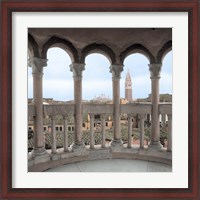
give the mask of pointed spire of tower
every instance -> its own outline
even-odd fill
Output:
[[[132,83],[131,76],[129,70],[129,68],[126,75],[125,84],[125,97],[130,103],[132,100]]]
[[[131,81],[131,76],[129,70],[129,68],[126,75],[126,81]]]

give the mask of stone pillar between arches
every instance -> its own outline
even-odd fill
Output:
[[[84,63],[72,63],[70,66],[70,71],[74,72],[73,73],[74,85],[74,113],[75,129],[74,142],[72,146],[72,150],[74,151],[81,150],[85,149],[85,145],[82,138],[82,72],[85,68],[84,69],[85,65]]]
[[[47,59],[43,59],[34,57],[29,59],[29,65],[32,69],[33,81],[33,100],[35,108],[34,127],[34,145],[33,150],[31,153],[31,158],[35,160],[35,164],[42,162],[45,162],[51,159],[45,148],[45,138],[43,132],[43,67],[47,67]]]
[[[149,64],[149,68],[151,75],[151,92],[152,110],[152,115],[151,134],[151,139],[149,147],[149,149],[161,149],[162,147],[161,143],[160,142],[160,132],[159,113],[159,108],[158,110],[159,102],[159,85],[160,73],[162,64]]]
[[[120,115],[120,81],[121,75],[120,77],[122,70],[123,72],[123,65],[111,65],[110,68],[110,72],[112,73],[113,91],[113,123],[114,137],[112,141],[111,142],[111,148],[117,149],[123,147],[123,142],[121,138],[121,132]]]

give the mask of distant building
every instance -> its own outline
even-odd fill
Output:
[[[96,97],[90,101],[90,103],[105,104],[111,104],[112,102],[112,100],[108,97],[105,96],[105,94],[101,94],[100,96]]]
[[[125,98],[120,98],[120,104],[125,104],[129,103],[127,99]]]
[[[129,101],[127,102],[132,102],[133,98],[132,97],[132,82],[131,77],[129,71],[128,71],[126,76],[125,83],[125,98]]]
[[[159,101],[162,102],[172,102],[172,94],[165,93],[167,94],[159,94]],[[151,102],[151,94],[149,94],[147,98],[138,98],[136,102]]]

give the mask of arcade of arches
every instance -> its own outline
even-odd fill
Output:
[[[34,148],[30,155],[29,161],[30,165],[34,165],[58,158],[54,156],[49,155],[45,149],[43,131],[43,118],[44,114],[43,95],[43,68],[47,66],[47,52],[49,48],[58,47],[66,51],[72,60],[69,68],[72,73],[74,84],[74,101],[73,108],[68,109],[68,105],[59,109],[64,118],[64,127],[67,127],[67,116],[69,112],[73,112],[74,116],[75,131],[74,144],[73,142],[71,153],[84,152],[86,148],[82,139],[82,115],[83,109],[89,109],[88,113],[91,117],[91,122],[96,111],[104,116],[109,111],[113,116],[113,139],[110,145],[111,151],[123,151],[123,142],[121,139],[120,114],[125,111],[128,115],[129,128],[131,123],[131,112],[138,112],[140,120],[141,138],[144,138],[144,120],[146,114],[151,114],[152,118],[151,133],[151,140],[148,149],[154,151],[162,149],[160,142],[160,133],[159,114],[167,114],[169,122],[168,143],[167,149],[170,153],[172,149],[171,132],[171,122],[172,116],[171,105],[159,105],[159,82],[162,65],[162,61],[164,57],[172,48],[172,29],[168,28],[94,28],[30,28],[28,31],[28,43],[29,65],[32,69],[33,81],[33,96],[34,104],[33,111],[29,110],[29,114],[34,118]],[[97,106],[96,110],[91,106],[83,108],[82,99],[82,73],[85,68],[85,57],[92,53],[100,53],[107,57],[110,63],[109,69],[112,74],[113,98],[113,104],[109,108],[105,106]],[[151,83],[151,105],[129,105],[122,107],[120,104],[120,75],[123,70],[125,58],[134,53],[140,53],[147,57],[149,61],[149,67]],[[55,118],[56,112],[51,111],[53,108],[46,109],[50,116],[52,121],[52,125],[55,126]],[[67,140],[67,135],[64,138],[64,152],[69,154],[69,150]],[[56,147],[55,134],[53,131],[53,141],[52,154],[56,154]],[[91,149],[94,149],[94,142],[91,133]],[[144,147],[144,143],[140,142],[141,147]],[[128,147],[132,147],[129,141]],[[128,132],[130,133],[130,127]],[[67,156],[62,158],[67,158]]]

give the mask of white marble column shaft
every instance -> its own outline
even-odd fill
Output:
[[[161,67],[162,64],[149,64],[149,69],[151,73],[151,92],[152,110],[152,122],[151,126],[152,130],[151,137],[150,147],[158,149],[162,148],[162,146],[160,142],[160,130],[159,115],[159,111],[158,107],[159,103],[159,83]]]
[[[94,114],[90,114],[92,113],[88,114],[90,115],[90,149],[94,149]]]
[[[101,135],[102,133],[102,146],[101,144],[102,148],[105,148],[105,116],[103,113],[101,116],[101,123],[102,125],[101,124],[102,128],[101,133],[102,131]]]
[[[162,114],[161,116],[163,128],[164,127],[166,126],[166,114]]]
[[[143,114],[139,114],[140,124],[140,148],[143,149],[144,147],[144,127],[145,115]]]
[[[58,153],[56,151],[56,132],[55,128],[56,124],[55,121],[55,117],[53,114],[51,117],[50,115],[51,121],[51,127],[52,141],[51,139],[52,143],[51,146],[52,144],[52,154]]]
[[[168,114],[168,131],[167,146],[167,151],[171,152],[172,150],[172,115],[170,114]]]
[[[72,148],[74,150],[82,149],[85,148],[84,142],[82,140],[82,72],[85,68],[84,69],[85,65],[84,63],[73,63],[70,65],[70,69],[73,73],[74,85],[74,109],[75,127],[75,135],[74,142]]]
[[[29,65],[32,69],[33,81],[33,100],[35,108],[34,127],[34,147],[32,153],[32,155],[33,157],[42,155],[46,154],[45,145],[45,141],[43,131],[43,67],[46,67],[47,65],[47,59],[43,59],[34,57],[29,59]]]
[[[68,152],[68,127],[67,116],[63,116],[64,122],[64,142],[63,146],[64,148],[64,152]]]
[[[113,127],[114,133],[114,137],[111,143],[111,146],[116,147],[121,147],[123,143],[121,139],[121,132],[120,115],[120,81],[121,75],[120,77],[122,70],[123,72],[123,65],[111,65],[110,68],[110,72],[112,72],[113,91],[113,111],[114,109],[113,118],[113,122],[114,126]]]
[[[132,118],[133,118],[131,114],[128,114],[128,148],[131,148],[132,138]]]

